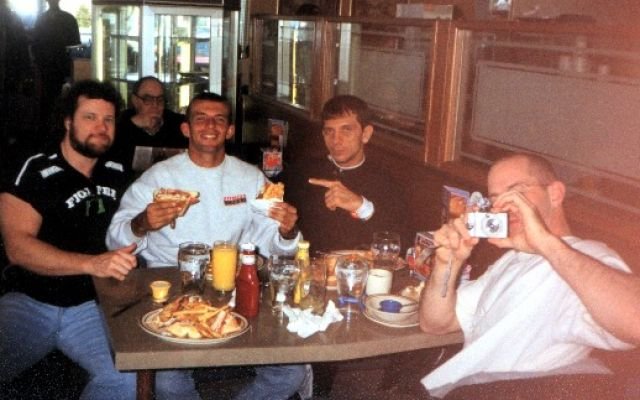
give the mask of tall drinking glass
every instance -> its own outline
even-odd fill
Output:
[[[323,258],[319,257],[311,257],[307,266],[301,266],[300,278],[301,282],[301,299],[299,305],[301,309],[311,309],[314,314],[322,314],[325,307],[325,301],[327,268]]]
[[[284,304],[292,304],[293,290],[299,277],[300,269],[298,262],[292,257],[273,255],[270,258],[268,267],[269,271],[270,288],[272,301],[272,312],[282,318],[282,308]]]
[[[335,273],[336,274],[339,308],[349,314],[359,313],[362,303],[362,297],[364,293],[366,284],[369,266],[365,258],[354,254],[339,257],[336,262]]]
[[[182,279],[182,287],[183,293],[202,293],[204,288],[204,280],[205,272],[210,260],[210,246],[204,243],[191,241],[189,242],[184,242],[179,245],[178,256],[178,264]]]
[[[231,292],[235,288],[235,284],[237,261],[238,255],[237,250],[237,246],[234,242],[228,241],[216,241],[214,244],[212,266],[212,285],[214,290],[223,294],[227,292]]]

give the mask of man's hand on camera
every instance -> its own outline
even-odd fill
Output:
[[[489,243],[501,248],[512,248],[523,252],[539,254],[541,248],[547,240],[554,237],[547,228],[545,223],[535,206],[521,193],[515,191],[511,191],[500,195],[493,205],[493,209],[502,212],[506,212],[509,214],[510,228],[509,237],[502,239],[489,239]]]
[[[471,252],[480,239],[470,236],[466,226],[465,217],[463,216],[452,220],[442,226],[439,230],[434,233],[434,239],[438,248],[436,251],[436,260],[438,264],[447,264],[450,257],[453,257],[453,262],[462,264],[470,256]]]

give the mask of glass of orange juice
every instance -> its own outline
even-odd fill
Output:
[[[212,285],[214,290],[224,293],[227,292],[231,292],[235,287],[237,257],[237,246],[234,242],[228,241],[214,241],[213,256],[211,261],[212,265]]]

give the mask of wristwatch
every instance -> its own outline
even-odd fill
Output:
[[[284,235],[281,232],[280,234],[283,239],[287,240],[291,240],[295,239],[298,235],[299,231],[300,232],[298,227],[296,223],[288,234]]]

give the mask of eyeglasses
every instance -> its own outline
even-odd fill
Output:
[[[139,95],[134,93],[134,97],[135,96],[142,100],[143,104],[148,106],[153,105],[160,105],[164,104],[165,100],[165,98],[163,95],[157,96],[144,95],[142,96]]]

